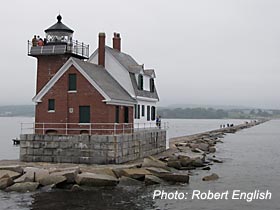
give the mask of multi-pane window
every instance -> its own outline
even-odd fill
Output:
[[[119,106],[116,106],[115,109],[115,123],[119,123],[119,113],[120,109]]]
[[[140,105],[138,105],[137,108],[138,108],[137,115],[137,119],[140,119]]]
[[[129,108],[125,106],[124,109],[124,123],[129,123]]]
[[[153,105],[151,108],[151,120],[154,121],[156,117],[156,109]]]
[[[55,99],[49,99],[48,102],[48,111],[55,111]]]
[[[150,121],[150,106],[147,106],[147,121]]]
[[[154,92],[155,91],[155,87],[154,80],[153,78],[150,78],[150,92]]]
[[[76,74],[69,74],[68,81],[68,90],[71,91],[76,91],[77,89],[77,83],[76,85],[77,81],[77,77]]]
[[[139,74],[138,77],[138,88],[139,90],[143,90],[143,75]]]

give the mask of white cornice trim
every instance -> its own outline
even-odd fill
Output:
[[[160,100],[157,99],[145,97],[139,96],[137,96],[136,99],[143,100],[144,101],[148,101],[157,102]]]

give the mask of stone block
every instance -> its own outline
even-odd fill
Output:
[[[28,155],[35,155],[33,154],[34,150],[33,148],[27,148],[26,153]]]
[[[20,155],[27,155],[27,148],[20,148]]]
[[[47,149],[45,148],[41,151],[43,151],[44,156],[52,156],[53,154],[53,149]],[[40,152],[40,149],[38,149],[38,152]],[[34,151],[35,153],[35,150]],[[41,154],[42,154],[42,153],[41,152]]]
[[[32,154],[36,156],[38,155],[39,156],[44,154],[44,149],[42,148],[38,148],[40,149],[33,149],[32,148],[33,152]]]
[[[33,141],[33,148],[45,148],[46,142],[38,140],[39,141],[35,140],[37,141]]]
[[[42,156],[33,156],[33,161],[31,162],[42,162]]]
[[[72,148],[72,143],[70,142],[65,141],[61,141],[59,144],[59,147],[62,149]]]
[[[52,156],[43,156],[42,158],[41,156],[41,161],[44,162],[54,162],[54,160]]]

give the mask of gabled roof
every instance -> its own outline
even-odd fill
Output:
[[[130,55],[124,53],[114,49],[107,46],[106,47],[105,49],[111,53],[114,57],[130,74],[130,76],[133,88],[136,95],[137,96],[154,99],[160,100],[159,99],[156,88],[154,92],[152,92],[143,90],[139,90],[138,88],[136,79],[135,74],[139,74],[141,71],[141,69],[144,73],[144,74],[149,76],[152,77],[153,73],[155,77],[155,75],[154,70],[143,70],[143,66],[138,64]]]
[[[98,91],[105,99],[104,101],[107,103],[116,104],[133,104],[136,102],[120,85],[107,71],[107,70],[100,66],[84,61],[71,57],[60,69],[52,78],[42,89],[33,99],[34,102],[40,102],[42,98],[54,85],[65,72],[73,65]]]

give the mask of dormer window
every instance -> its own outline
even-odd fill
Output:
[[[139,90],[143,90],[143,75],[139,74],[138,77],[138,88]]]
[[[150,78],[150,92],[155,92],[155,88],[154,79],[152,78]]]

